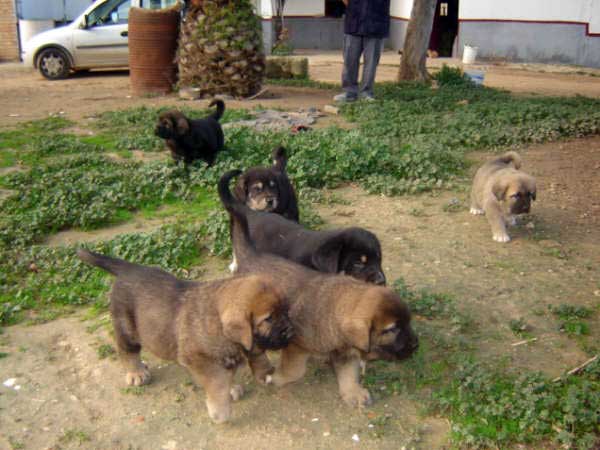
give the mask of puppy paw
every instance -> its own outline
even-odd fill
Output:
[[[372,400],[369,391],[359,386],[347,392],[342,393],[342,398],[346,404],[352,407],[356,407],[361,408],[365,407],[371,404]]]
[[[479,208],[471,207],[470,209],[470,213],[473,215],[482,215],[484,214],[484,210]]]
[[[365,360],[361,359],[360,361],[360,365],[361,375],[362,376],[364,377],[366,373],[367,366],[367,362]]]
[[[131,371],[126,373],[126,382],[128,386],[141,386],[149,383],[151,379],[151,375],[149,371],[145,365],[144,365],[135,371]]]
[[[504,243],[509,242],[510,240],[510,236],[509,238],[508,234],[497,234],[493,235],[493,240],[497,242]]]
[[[272,373],[274,372],[274,368],[272,366],[269,370],[254,371],[254,377],[257,382],[264,385],[267,384],[271,384],[272,382]]]
[[[237,262],[234,260],[228,267],[231,273],[235,273],[236,272],[238,267],[237,266]]]
[[[291,381],[284,378],[276,369],[273,374],[267,375],[265,378],[265,384],[269,385],[273,385],[277,387],[283,386],[284,385],[290,382]]]
[[[236,402],[244,396],[244,388],[245,387],[240,384],[234,384],[229,391],[229,395],[234,402]]]

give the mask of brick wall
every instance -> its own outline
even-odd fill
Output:
[[[9,60],[18,60],[19,56],[17,33],[17,21],[14,9],[14,0],[0,0],[0,61]]]

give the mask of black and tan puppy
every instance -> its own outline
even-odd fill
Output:
[[[213,100],[209,106],[217,105],[216,111],[207,118],[191,120],[179,111],[173,110],[161,113],[159,116],[155,131],[156,135],[165,140],[174,160],[183,162],[187,165],[198,159],[204,160],[210,167],[214,162],[217,154],[224,147],[224,135],[219,121],[223,114],[225,107],[223,100]]]
[[[295,191],[286,173],[287,157],[285,148],[279,146],[272,151],[273,165],[270,167],[253,167],[247,170],[239,177],[234,189],[234,194],[236,198],[244,203],[253,210],[273,213],[281,215],[287,219],[298,222],[299,218],[297,199]]]
[[[506,225],[516,225],[516,215],[530,213],[531,201],[536,199],[536,182],[533,177],[519,170],[521,166],[521,158],[518,153],[511,151],[486,163],[479,168],[474,178],[471,194],[471,214],[478,215],[485,214],[491,227],[494,241],[501,242],[509,242],[510,238],[506,230]]]
[[[163,270],[139,265],[80,249],[77,253],[81,260],[101,268],[116,276],[110,296],[110,309],[119,356],[125,367],[127,384],[136,386],[149,383],[150,373],[139,357],[142,347],[162,359],[176,361],[189,370],[195,381],[204,387],[209,416],[217,423],[227,421],[231,414],[231,399],[237,400],[242,394],[241,387],[232,384],[235,371],[247,355],[260,350],[281,348],[287,344],[293,332],[287,314],[287,305],[282,295],[269,278],[261,275],[244,276],[204,283],[179,280]]]
[[[288,220],[281,216],[247,208],[245,213],[249,228],[250,238],[255,248],[259,251],[277,255],[321,272],[345,274],[364,281],[376,284],[385,285],[386,279],[381,266],[382,260],[381,246],[376,236],[372,233],[364,229],[356,227],[325,231],[318,231],[308,230],[298,223]],[[236,267],[235,260],[229,268],[235,273]]]
[[[294,331],[294,336],[288,346],[282,350],[280,365],[271,376],[267,373],[271,365],[264,354],[252,354],[253,366],[259,368],[254,374],[278,386],[300,379],[305,372],[307,360],[312,353],[330,356],[337,377],[340,395],[347,404],[360,407],[370,404],[370,393],[360,385],[360,361],[377,359],[400,360],[408,357],[418,348],[418,339],[411,327],[410,310],[397,294],[387,288],[370,284],[345,276],[318,272],[277,256],[257,251],[250,240],[247,218],[251,210],[233,197],[228,187],[229,181],[240,172],[232,171],[224,174],[219,183],[219,195],[233,221],[232,241],[240,273],[264,273],[280,281],[280,286],[289,304],[289,315]]]

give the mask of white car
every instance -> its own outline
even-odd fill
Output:
[[[26,66],[39,69],[40,73],[46,78],[52,80],[66,78],[71,71],[84,70],[95,68],[128,67],[128,18],[130,6],[149,7],[171,6],[177,0],[97,0],[72,22],[68,25],[43,32],[32,37],[24,46],[22,58]]]

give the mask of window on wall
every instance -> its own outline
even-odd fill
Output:
[[[325,16],[329,17],[338,18],[342,17],[345,12],[346,8],[342,0],[325,0]]]

